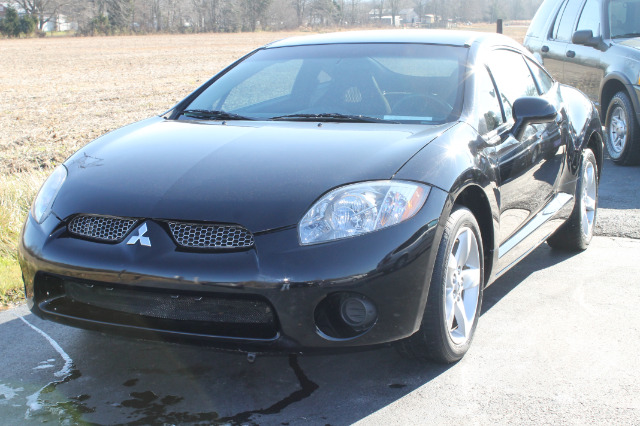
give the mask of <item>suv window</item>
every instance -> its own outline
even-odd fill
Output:
[[[601,31],[600,26],[600,0],[587,0],[583,9],[580,16],[577,26],[576,31],[583,30],[592,30],[594,36],[599,36]]]
[[[556,20],[552,34],[552,38],[561,41],[570,41],[573,33],[574,26],[579,9],[583,0],[568,0],[565,7],[560,12]]]
[[[527,31],[526,37],[532,37],[539,38],[543,33],[549,17],[554,13],[554,10],[559,2],[557,1],[544,1],[536,13]],[[544,34],[545,39],[549,34]]]
[[[525,96],[538,96],[539,94],[533,78],[529,69],[523,59],[522,55],[516,52],[505,50],[496,50],[491,56],[489,67],[494,78],[501,97],[503,107],[505,116],[508,120],[512,119],[512,107],[513,103],[517,98]],[[524,76],[524,78],[513,78],[513,75]]]

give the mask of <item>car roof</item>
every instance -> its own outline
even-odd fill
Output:
[[[272,48],[309,45],[360,43],[409,43],[430,44],[469,47],[476,42],[498,45],[520,46],[507,36],[494,33],[468,31],[450,30],[412,29],[410,30],[386,30],[350,31],[293,37],[274,42],[265,47]]]

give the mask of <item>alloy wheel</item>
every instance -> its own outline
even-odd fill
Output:
[[[625,112],[623,108],[619,106],[616,106],[611,115],[609,128],[608,131],[608,136],[611,143],[611,148],[618,154],[623,151],[627,140],[627,121]]]
[[[596,210],[596,205],[597,185],[595,173],[595,168],[592,162],[588,161],[585,166],[582,178],[582,214],[583,218],[582,223],[582,231],[585,236],[589,237],[593,231],[593,227]]]
[[[469,227],[463,227],[458,230],[448,261],[445,294],[445,310],[447,330],[452,341],[458,345],[464,344],[470,339],[474,321],[478,307],[480,284],[480,258],[477,238]]]

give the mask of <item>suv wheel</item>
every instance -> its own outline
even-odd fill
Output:
[[[640,163],[640,143],[638,140],[640,133],[631,102],[629,98],[625,92],[622,91],[615,94],[608,106],[605,125],[606,131],[606,147],[609,155],[614,162],[623,165],[632,165]]]

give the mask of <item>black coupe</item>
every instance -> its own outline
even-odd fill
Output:
[[[598,111],[581,92],[555,82],[527,51],[505,36],[467,32],[417,30],[350,32],[286,39],[258,49],[229,66],[166,113],[116,130],[85,146],[56,169],[39,192],[24,226],[18,253],[29,307],[39,317],[83,328],[123,333],[138,337],[198,342],[229,349],[296,353],[395,343],[404,353],[422,359],[453,363],[468,350],[481,310],[483,289],[543,241],[555,247],[583,251],[592,238],[597,206],[598,182],[603,160],[603,138]]]

